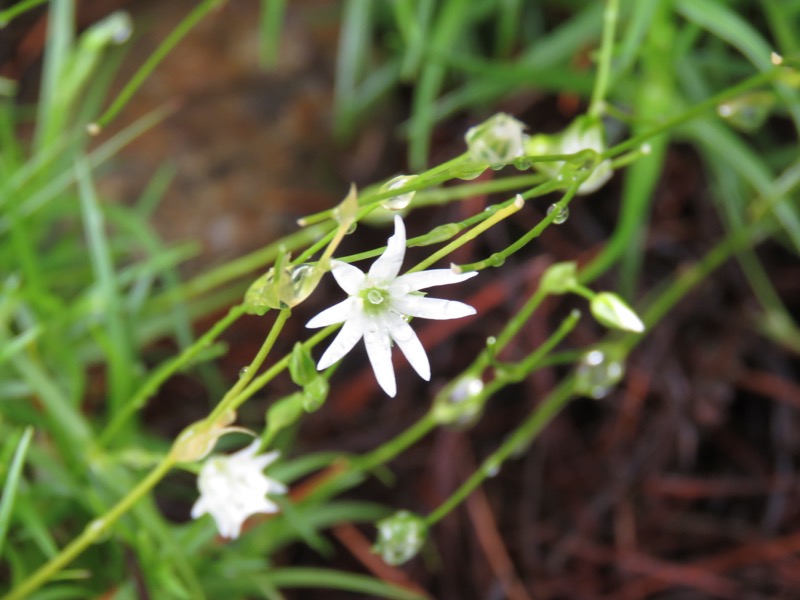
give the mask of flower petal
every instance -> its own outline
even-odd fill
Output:
[[[364,319],[359,315],[354,315],[346,321],[342,328],[326,350],[317,365],[317,369],[320,370],[327,368],[339,360],[351,350],[361,338],[364,334]]]
[[[392,298],[392,305],[394,309],[406,315],[428,319],[443,320],[459,318],[475,314],[476,310],[472,307],[461,302],[442,299],[422,297],[422,296],[407,295],[399,298]]]
[[[387,319],[388,328],[391,336],[415,371],[426,381],[430,380],[431,374],[429,361],[425,350],[416,334],[408,323],[400,316],[396,314],[392,314]]]
[[[307,328],[318,328],[346,321],[352,315],[354,298],[348,298],[343,301],[332,306],[324,310],[311,319],[306,325]]]
[[[369,277],[374,280],[387,282],[395,279],[399,273],[404,257],[406,248],[405,247],[406,240],[405,227],[402,218],[397,214],[394,219],[395,229],[394,235],[389,238],[387,243],[387,247],[383,254],[372,264],[369,270]]]
[[[234,461],[230,464],[236,464],[236,461],[241,462],[256,456],[261,445],[261,440],[256,437],[249,445],[229,456],[228,461]],[[280,453],[276,451],[259,457],[258,458],[270,457],[270,460],[265,465],[274,460]]]
[[[201,495],[196,501],[193,506],[190,514],[193,519],[197,519],[208,512],[208,508],[206,498]]]
[[[274,451],[260,455],[255,456],[253,462],[256,464],[259,471],[262,471],[269,465],[279,458],[280,454],[280,451]],[[259,439],[257,444],[254,443],[250,445],[255,447],[257,451],[260,447],[261,440]],[[243,450],[236,454],[242,454]]]
[[[456,273],[449,269],[434,269],[413,273],[408,273],[396,278],[391,287],[392,291],[396,290],[401,293],[407,293],[411,291],[416,291],[436,286],[445,285],[462,282],[475,276],[479,273],[475,271],[464,273]]]
[[[377,381],[382,389],[391,397],[396,396],[396,382],[391,357],[391,347],[388,329],[384,323],[375,320],[369,324],[364,336],[366,350]]]
[[[360,290],[366,276],[360,269],[350,264],[340,261],[334,260],[330,262],[332,266],[331,271],[339,286],[346,292],[351,295],[357,294]]]

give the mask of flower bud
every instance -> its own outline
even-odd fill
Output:
[[[541,277],[539,287],[545,292],[551,294],[563,294],[568,292],[574,288],[577,284],[577,264],[574,262],[564,262],[551,265],[544,273]]]
[[[522,130],[526,127],[523,123],[504,113],[498,113],[484,122],[468,130],[465,137],[470,157],[475,161],[491,164],[490,165],[509,162],[525,154],[524,146],[526,137]]]
[[[427,537],[427,526],[422,517],[408,511],[400,511],[382,520],[377,523],[378,533],[378,539],[372,551],[379,554],[388,565],[399,565],[405,563],[416,555],[423,545]]]
[[[593,315],[598,322],[607,327],[638,333],[645,331],[645,326],[635,312],[617,295],[611,292],[602,292],[595,295],[590,304],[590,308]]]
[[[585,354],[578,365],[576,372],[575,391],[581,395],[598,400],[604,398],[617,385],[624,375],[624,364],[615,358],[615,352],[607,350],[595,349]]]
[[[219,438],[228,433],[235,432],[250,432],[243,428],[230,426],[236,419],[236,411],[229,411],[224,414],[214,423],[209,425],[204,421],[199,421],[185,428],[174,442],[171,452],[175,460],[179,462],[192,462],[202,459],[209,454],[216,444]]]
[[[581,116],[571,123],[562,133],[555,135],[540,134],[529,138],[526,144],[526,153],[535,156],[551,154],[575,154],[575,158],[567,162],[561,161],[550,162],[540,161],[533,162],[536,168],[552,177],[559,177],[567,181],[581,181],[577,191],[578,194],[589,194],[603,186],[611,177],[613,173],[610,162],[606,160],[599,161],[599,155],[606,150],[602,121],[596,117]]]
[[[298,342],[294,345],[289,362],[289,371],[293,382],[299,386],[305,386],[318,376],[315,363],[310,351],[304,344]]]

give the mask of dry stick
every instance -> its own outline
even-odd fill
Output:
[[[467,499],[466,506],[475,529],[479,542],[490,565],[509,600],[531,600],[515,570],[513,563],[504,544],[488,501],[482,487],[478,487]],[[468,462],[470,470],[474,470],[474,461],[471,455]]]

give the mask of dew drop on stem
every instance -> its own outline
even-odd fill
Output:
[[[557,204],[554,203],[548,207],[547,212],[548,217],[555,212],[556,213],[553,218],[552,223],[558,225],[562,224],[567,221],[569,215],[569,211],[568,207],[561,207]]]

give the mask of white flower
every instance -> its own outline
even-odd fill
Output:
[[[391,358],[391,344],[396,343],[416,372],[425,380],[430,380],[430,366],[425,350],[408,322],[408,316],[441,320],[458,318],[475,314],[475,309],[461,302],[426,297],[418,292],[429,287],[460,282],[475,276],[476,272],[458,274],[448,269],[435,269],[398,276],[404,257],[406,240],[404,223],[398,214],[394,219],[395,233],[388,241],[386,250],[371,266],[367,274],[356,267],[340,261],[332,261],[332,273],[340,287],[350,295],[347,299],[325,310],[309,321],[306,327],[317,328],[344,322],[343,326],[318,363],[317,370],[325,369],[343,357],[363,338],[369,359],[379,384],[389,396],[396,396],[396,383]]]
[[[234,538],[238,537],[242,525],[247,518],[256,513],[277,513],[280,507],[266,498],[266,494],[281,494],[286,492],[286,486],[264,475],[263,470],[279,456],[279,452],[256,455],[261,441],[256,440],[246,448],[231,455],[217,455],[210,458],[203,464],[198,479],[198,486],[201,495],[192,508],[191,516],[196,519],[208,512],[214,518],[219,532],[223,537]]]

